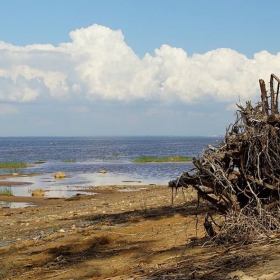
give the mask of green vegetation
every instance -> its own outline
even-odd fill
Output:
[[[54,233],[58,231],[58,226],[57,225],[52,223],[51,225],[52,229],[53,234]]]
[[[75,163],[76,161],[76,159],[67,159],[63,161],[66,163]]]
[[[161,157],[155,157],[144,156],[137,158],[132,161],[135,163],[140,163],[157,162],[177,162],[187,162],[192,161],[192,158],[184,156],[179,156]]]
[[[0,168],[5,169],[13,169],[22,168],[26,168],[29,166],[26,163],[22,162],[0,162]]]
[[[0,195],[11,196],[13,196],[12,190],[9,188],[5,187],[5,188],[1,190],[0,188]]]

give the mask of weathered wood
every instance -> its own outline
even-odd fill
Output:
[[[279,109],[278,105],[278,101],[280,100],[278,100],[280,85],[280,80],[277,78],[279,77],[277,77],[273,74],[272,74],[275,79],[277,80],[278,84],[277,84],[276,99],[276,108]]]
[[[261,91],[261,95],[262,103],[263,113],[266,115],[268,115],[268,106],[267,93],[265,84],[264,80],[260,79],[259,82],[260,87]]]
[[[267,93],[264,81],[260,79],[259,81],[261,93],[261,102],[253,107],[250,102],[246,102],[246,108],[238,104],[237,118],[234,124],[228,128],[223,142],[216,147],[208,146],[208,149],[202,152],[202,158],[192,160],[196,171],[190,173],[186,172],[178,179],[169,183],[169,187],[188,187],[192,186],[197,192],[198,196],[203,198],[215,206],[219,211],[224,213],[233,209],[237,210],[250,204],[251,207],[256,207],[256,213],[259,213],[259,207],[264,207],[275,200],[280,202],[280,117],[278,105],[278,99],[280,79],[272,73],[270,81],[270,95]],[[278,84],[276,94],[274,88],[274,84],[275,80]],[[269,108],[269,98],[271,108]]]
[[[273,75],[271,75],[270,82],[270,90],[271,106],[271,112],[272,114],[276,114],[278,110],[275,107],[276,103],[275,105],[275,95],[273,81]]]
[[[280,116],[279,114],[275,114],[273,115],[269,115],[267,116],[267,120],[266,120],[268,124],[273,125],[280,124]]]

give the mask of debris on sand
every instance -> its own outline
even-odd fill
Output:
[[[261,219],[260,224],[267,229],[271,229],[280,228],[279,213],[278,209],[280,198],[280,117],[278,105],[278,100],[280,80],[276,75],[271,74],[269,91],[267,91],[265,83],[262,79],[259,80],[261,95],[261,100],[255,107],[248,101],[244,107],[237,103],[236,121],[230,125],[226,132],[223,142],[216,147],[208,146],[208,149],[203,151],[201,158],[193,158],[194,169],[184,173],[177,179],[169,182],[169,186],[173,189],[193,187],[196,191],[198,196],[209,202],[219,212],[226,215],[240,217],[240,212],[243,215],[253,217],[257,216]],[[206,219],[205,228],[210,235],[215,236],[216,232],[210,228],[213,222],[209,221],[209,215]]]

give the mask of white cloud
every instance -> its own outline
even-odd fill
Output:
[[[146,54],[143,58],[139,58],[125,42],[123,34],[120,30],[115,31],[103,26],[96,24],[70,32],[71,43],[62,43],[57,47],[50,45],[29,45],[24,47],[14,46],[4,42],[0,42],[0,101],[28,102],[48,96],[52,98],[69,98],[78,96],[93,99],[101,99],[126,101],[138,99],[165,102],[181,101],[187,103],[206,101],[238,102],[239,98],[243,101],[250,100],[257,100],[259,96],[258,79],[262,78],[268,81],[270,74],[274,73],[280,75],[280,53],[273,55],[265,51],[257,53],[250,59],[234,50],[222,48],[210,51],[204,54],[196,54],[189,57],[184,49],[163,45],[155,50],[155,54]]]
[[[41,91],[41,87],[45,85],[43,85],[40,77],[33,78],[31,79],[27,79],[24,75],[18,74],[14,79],[10,76],[11,77],[0,76],[0,100],[18,102],[26,102],[31,101],[37,98]]]

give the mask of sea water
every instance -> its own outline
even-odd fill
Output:
[[[133,160],[141,156],[162,157],[177,156],[200,157],[202,149],[207,149],[207,145],[217,146],[223,139],[220,137],[5,137],[0,139],[0,162],[23,162],[28,164],[27,168],[14,170],[0,169],[0,174],[15,173],[25,174],[36,173],[40,175],[14,178],[8,179],[13,181],[17,180],[32,183],[28,185],[10,187],[14,195],[30,196],[32,191],[36,188],[41,188],[47,191],[45,196],[70,196],[71,190],[74,194],[78,189],[103,185],[131,185],[168,184],[169,181],[175,179],[183,172],[189,170],[193,167],[191,162],[172,163],[134,163]],[[63,180],[54,180],[54,174],[59,171],[67,173],[67,178]],[[101,174],[99,170],[106,170],[106,174]]]

